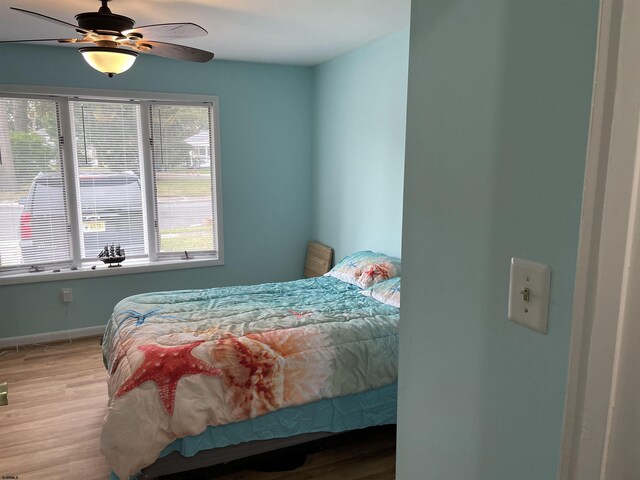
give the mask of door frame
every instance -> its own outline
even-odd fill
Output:
[[[640,118],[640,28],[640,6],[638,0],[601,0],[591,118],[587,155],[573,307],[572,334],[562,444],[558,480],[606,480],[607,456],[612,445],[609,441],[611,416],[615,392],[615,381],[619,366],[620,333],[627,319],[622,305],[628,288],[625,273],[628,269],[632,239],[628,228],[637,205],[637,196],[632,195],[637,165],[636,156]]]

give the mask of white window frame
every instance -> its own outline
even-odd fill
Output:
[[[218,96],[87,89],[9,85],[0,85],[0,96],[19,98],[43,98],[57,101],[60,109],[60,136],[65,140],[61,146],[67,198],[70,210],[77,207],[77,195],[75,184],[75,174],[69,106],[69,100],[135,102],[141,106],[141,127],[143,135],[142,149],[143,153],[142,171],[146,209],[146,230],[148,237],[148,258],[126,260],[120,268],[108,268],[101,265],[94,269],[90,268],[97,262],[77,263],[70,266],[47,266],[45,271],[29,273],[26,268],[0,272],[0,285],[28,283],[148,272],[224,265],[223,215],[222,210],[220,138],[219,117],[219,101]],[[189,258],[161,255],[157,251],[155,231],[156,227],[156,204],[150,138],[149,105],[156,102],[167,104],[204,104],[210,106],[213,124],[211,141],[212,161],[214,217],[213,227],[217,245],[216,253],[195,254]],[[72,257],[75,263],[80,260],[79,230],[78,216],[69,211]]]

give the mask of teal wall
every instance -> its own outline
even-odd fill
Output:
[[[548,480],[555,479],[559,460],[570,337],[571,311],[596,40],[598,0],[422,0],[412,4],[403,231],[403,284],[400,338],[398,480]],[[552,270],[549,333],[545,336],[507,321],[509,259],[516,256],[550,265]]]
[[[314,68],[315,93],[314,97],[313,236],[318,240],[334,247],[336,259],[358,250],[371,249],[399,256],[401,244],[402,204],[409,41],[409,33],[406,29],[360,48]]]
[[[130,71],[110,79],[90,68],[73,48],[50,47],[27,45],[2,45],[0,49],[0,84],[32,85],[219,95],[225,255],[225,266],[71,281],[51,282],[0,287],[0,338],[25,335],[105,324],[115,303],[125,296],[138,292],[289,280],[301,277],[306,243],[311,237],[312,198],[310,190],[311,170],[313,81],[311,68],[217,61],[207,64],[180,62],[142,54]],[[58,294],[62,287],[74,288],[74,302],[67,307],[59,301]]]

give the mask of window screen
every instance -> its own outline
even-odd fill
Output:
[[[0,266],[36,265],[71,261],[71,254],[66,195],[64,185],[59,141],[60,135],[59,107],[56,101],[47,99],[14,98],[0,97],[0,226]]]
[[[217,241],[214,237],[215,228],[214,221],[214,158],[212,148],[212,118],[210,106],[151,104],[150,109],[152,148],[152,160],[156,199],[156,241],[160,255],[178,252],[198,253],[217,251]]]
[[[105,102],[71,101],[70,106],[73,133],[74,161],[77,174],[76,189],[79,193],[79,204],[77,210],[80,228],[82,258],[94,259],[105,245],[121,245],[128,257],[146,254],[148,250],[145,245],[145,213],[142,190],[142,159],[140,123],[140,108],[139,104]]]

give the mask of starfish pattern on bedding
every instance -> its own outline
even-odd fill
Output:
[[[122,385],[116,393],[116,397],[122,396],[146,381],[152,381],[156,383],[161,402],[168,414],[172,417],[174,409],[176,389],[179,379],[186,375],[199,375],[220,376],[222,371],[193,356],[192,350],[204,341],[198,341],[193,343],[169,347],[165,347],[154,344],[142,345],[137,348],[143,352],[145,357],[143,362],[135,371]]]

